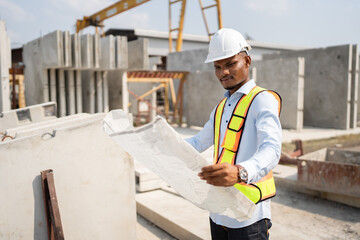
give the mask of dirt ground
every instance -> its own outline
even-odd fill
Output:
[[[301,240],[305,239],[314,240],[337,239],[356,240],[360,239],[360,209],[333,202],[299,193],[286,189],[277,187],[277,195],[272,201],[272,209],[273,227],[270,231],[271,239],[284,240],[290,239],[295,240]]]
[[[347,135],[336,137],[326,139],[303,141],[303,148],[304,154],[306,154],[326,147],[345,148],[351,148],[355,147],[360,148],[360,134],[354,134],[350,135]],[[282,151],[286,153],[290,153],[291,152],[295,149],[295,145],[292,143],[283,143],[282,146]]]

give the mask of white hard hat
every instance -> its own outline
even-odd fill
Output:
[[[231,57],[242,51],[251,50],[251,46],[247,43],[244,37],[237,31],[233,29],[223,28],[215,33],[211,39],[209,45],[209,49],[207,57],[205,63],[213,62]]]

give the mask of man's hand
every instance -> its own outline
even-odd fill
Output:
[[[229,163],[219,163],[221,164],[210,165],[202,168],[202,173],[201,171],[198,175],[201,179],[206,181],[209,184],[216,186],[233,186],[238,180],[238,169],[236,166],[228,164]]]

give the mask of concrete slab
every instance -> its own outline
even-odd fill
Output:
[[[71,43],[72,63],[72,67],[77,68],[81,68],[81,42],[80,35],[76,33],[71,35]]]
[[[273,59],[258,61],[252,61],[251,66],[252,70],[256,70],[256,77],[253,77],[258,85],[267,89],[276,91],[282,97],[282,109],[280,117],[281,123],[283,128],[294,129],[299,130],[303,128],[303,119],[304,97],[304,80],[305,62],[304,58],[290,58],[284,59],[280,58],[278,59]]]
[[[46,103],[30,106],[24,108],[7,111],[2,113],[0,117],[0,131],[4,131],[9,128],[12,128],[30,124],[36,122],[40,122],[56,118],[56,104],[57,103],[53,102]]]
[[[46,35],[41,38],[41,47],[40,45],[41,53],[41,61],[36,63],[38,64],[41,63],[40,66],[48,68],[51,68],[64,67],[64,39],[63,34],[60,30],[56,30],[56,31],[50,33]]]
[[[56,131],[55,137],[46,138],[38,137],[25,138],[5,143],[0,143],[0,150],[2,154],[0,162],[0,201],[3,205],[0,209],[0,236],[17,239],[26,238],[47,239],[46,220],[39,172],[48,169],[53,169],[54,173],[56,192],[59,205],[64,235],[68,239],[136,239],[136,221],[134,169],[131,157],[119,148],[102,132],[100,120],[94,122],[88,122],[76,127]]]
[[[350,129],[350,116],[351,110],[350,106],[351,96],[351,75],[352,53],[353,49],[352,45],[337,46],[317,49],[302,50],[270,55],[264,55],[263,59],[270,59],[282,57],[305,57],[304,110],[304,125],[317,127],[343,129]]]
[[[81,64],[82,68],[92,68],[94,65],[94,56],[93,43],[93,39],[92,35],[88,34],[84,34],[86,35],[81,35]]]
[[[63,39],[64,51],[63,55],[64,63],[64,67],[72,67],[72,49],[71,36],[69,31],[64,31],[63,34]]]
[[[178,239],[210,239],[209,214],[207,211],[200,209],[191,203],[174,193],[164,190],[158,190],[149,192],[136,194],[137,211],[140,215],[149,220],[173,236]]]
[[[357,127],[357,123],[360,118],[358,118],[358,107],[359,101],[358,97],[359,93],[359,57],[358,55],[359,49],[358,45],[353,45],[352,54],[352,64],[351,69],[352,67],[351,76],[351,91],[350,110],[351,108],[350,115],[350,128],[355,128]]]
[[[58,116],[61,117],[65,116],[67,115],[66,106],[66,97],[65,78],[65,70],[61,69],[58,70],[58,83],[57,92],[58,98],[59,100],[57,101],[58,107]]]
[[[95,96],[96,106],[95,105],[96,112],[103,112],[103,90],[104,92],[103,86],[103,82],[102,71],[97,71],[95,72],[96,88],[96,92]]]
[[[184,115],[189,126],[202,126],[209,120],[210,114],[213,109],[221,100],[224,96],[225,91],[219,82],[215,75],[213,71],[204,71],[200,72],[192,72],[187,75],[187,80],[185,85],[184,98]]]
[[[116,53],[115,48],[115,40],[114,36],[110,35],[107,36],[100,39],[101,46],[101,51],[100,68],[105,69],[114,69],[115,67],[115,62],[116,64],[115,57]]]
[[[7,111],[11,109],[10,95],[9,72],[9,68],[11,68],[11,44],[10,39],[7,35],[6,30],[6,26],[5,21],[0,21],[0,113],[4,111]]]
[[[108,95],[109,106],[109,110],[117,109],[121,109],[123,108],[122,103],[122,98],[123,94],[122,89],[122,79],[123,71],[119,70],[115,70],[113,71],[109,71],[107,72],[108,86],[108,91],[109,97]]]
[[[98,68],[100,67],[101,55],[101,50],[100,35],[98,34],[94,34],[93,37],[93,55],[94,59],[93,60],[94,65],[93,66],[94,68]]]
[[[116,36],[115,41],[115,49],[116,55],[115,53],[116,61],[116,68],[119,69],[124,69],[128,68],[128,46],[127,37]]]
[[[201,71],[212,71],[214,70],[213,63],[204,63],[208,53],[208,48],[203,48],[205,49],[187,50],[188,51],[175,52],[169,53],[169,54],[167,58],[167,70],[172,71],[188,71],[192,72]]]
[[[108,77],[108,71],[104,71],[102,75],[103,77],[103,112],[109,112],[109,94]]]
[[[132,41],[128,42],[128,69],[135,70],[149,70],[148,43],[148,39],[140,38],[139,39]]]
[[[71,115],[76,113],[76,104],[75,93],[76,89],[75,82],[75,71],[71,70],[69,70],[65,73],[67,77],[66,80],[66,89],[67,101],[66,103],[67,115]]]

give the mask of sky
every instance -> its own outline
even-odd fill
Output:
[[[221,0],[223,27],[233,28],[250,37],[255,41],[281,44],[294,46],[315,48],[347,44],[360,44],[360,0],[225,0]],[[76,19],[80,19],[84,16],[88,16],[116,2],[112,0],[0,0],[0,19],[6,22],[7,33],[10,37],[13,48],[19,47],[28,42],[56,30],[75,32]],[[168,31],[168,0],[153,0],[104,21],[105,31],[110,28],[118,28],[131,29],[135,28],[164,31]],[[184,33],[202,35],[207,35],[198,0],[187,0],[184,27]],[[217,28],[215,8],[206,10],[210,31],[214,32]],[[179,9],[180,4],[175,4],[172,12],[174,25],[178,23]],[[95,33],[94,27],[88,27],[82,33]],[[211,5],[215,0],[202,0],[204,5]]]

